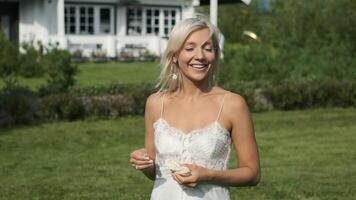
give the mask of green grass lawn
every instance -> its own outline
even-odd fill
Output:
[[[130,151],[143,145],[144,130],[142,117],[128,117],[114,120],[62,122],[4,129],[0,129],[0,199],[52,199],[120,199],[127,200],[148,199],[153,184],[141,174],[132,169],[128,162]],[[317,110],[283,112],[277,111],[253,114],[261,157],[262,177],[260,184],[256,187],[231,188],[232,199],[241,200],[283,199],[290,200],[298,199],[303,200],[344,200],[353,199],[356,195],[356,109],[323,109]],[[233,152],[231,162],[231,167],[236,166]]]
[[[111,83],[118,83],[116,82],[125,83],[152,82],[154,82],[157,80],[159,73],[159,64],[155,62],[134,62],[130,63],[118,62],[110,62],[106,63],[87,63],[79,64],[79,72],[75,78],[77,83],[75,85],[80,87],[91,86],[107,85]],[[28,79],[20,78],[18,84],[27,86],[35,90],[42,85],[45,84],[45,80],[42,78],[32,78]],[[0,89],[3,85],[2,80],[0,82]]]

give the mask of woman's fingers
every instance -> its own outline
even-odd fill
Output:
[[[183,185],[190,187],[196,187],[197,185],[197,183],[191,180],[191,178],[189,176],[187,177],[182,176],[176,173],[172,173],[173,178],[180,184]]]
[[[171,173],[173,178],[180,184],[182,184],[182,181],[178,178],[176,173]]]
[[[146,165],[153,164],[153,160],[139,160],[131,158],[130,161],[131,164],[140,165]]]
[[[140,170],[142,170],[153,166],[153,163],[149,164],[141,165],[133,165],[135,164],[132,165],[135,169]]]

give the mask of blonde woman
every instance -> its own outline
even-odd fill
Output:
[[[169,37],[168,44],[161,61],[161,69],[160,80],[158,84],[159,92],[150,95],[146,102],[145,117],[145,148],[132,151],[130,162],[134,168],[141,171],[149,178],[155,181],[151,196],[152,200],[200,199],[211,200],[225,200],[230,199],[228,186],[241,186],[256,185],[260,179],[259,156],[252,122],[249,110],[245,101],[241,96],[225,90],[215,85],[214,80],[214,74],[217,70],[220,53],[219,42],[219,32],[215,27],[202,17],[185,19],[174,27]],[[231,147],[236,149],[239,167],[235,169],[228,169],[229,154]]]

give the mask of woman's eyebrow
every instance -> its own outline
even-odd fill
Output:
[[[208,40],[209,41],[205,41],[205,42],[201,44],[201,46],[210,45],[212,45],[212,41]],[[192,42],[188,42],[184,45],[186,46],[191,45],[197,45],[197,43],[195,42],[190,41]]]

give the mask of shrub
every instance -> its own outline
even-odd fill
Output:
[[[48,51],[44,56],[43,60],[46,71],[46,76],[47,86],[41,89],[42,93],[51,93],[62,92],[67,90],[74,85],[75,81],[74,77],[78,71],[78,66],[73,63],[71,59],[71,55],[68,51],[59,49],[56,45],[50,49]]]
[[[56,94],[47,96],[42,98],[41,103],[42,107],[41,108],[41,115],[43,119],[57,120],[58,119],[64,119],[72,121],[73,120],[80,119],[84,118],[85,114],[85,110],[84,107],[83,102],[80,97],[78,97],[71,95],[63,93],[64,94]]]
[[[23,43],[21,47],[22,47],[23,53],[20,54],[20,62],[21,66],[20,69],[20,75],[27,78],[36,77],[40,77],[44,75],[45,69],[44,69],[42,60],[43,58],[44,49],[43,45],[39,42],[37,46],[38,46],[38,48],[34,47],[33,42],[31,43]]]
[[[38,110],[38,105],[36,96],[27,88],[17,86],[12,88],[9,90],[3,90],[0,94],[0,125],[21,124],[27,124],[33,122],[36,118],[36,110]]]
[[[109,117],[111,113],[111,103],[107,98],[103,97],[85,97],[84,103],[86,116],[88,117],[101,118],[105,117]]]
[[[15,86],[17,82],[17,78],[19,71],[19,57],[18,46],[14,43],[5,38],[5,36],[0,30],[0,78],[5,84],[4,88],[11,88]]]
[[[278,109],[284,110],[301,109],[317,107],[349,107],[356,106],[356,82],[348,81],[340,81],[333,79],[329,79],[327,80],[314,80],[307,82],[297,82],[291,83],[291,82],[267,88],[264,93],[266,97],[272,101],[275,108]]]

